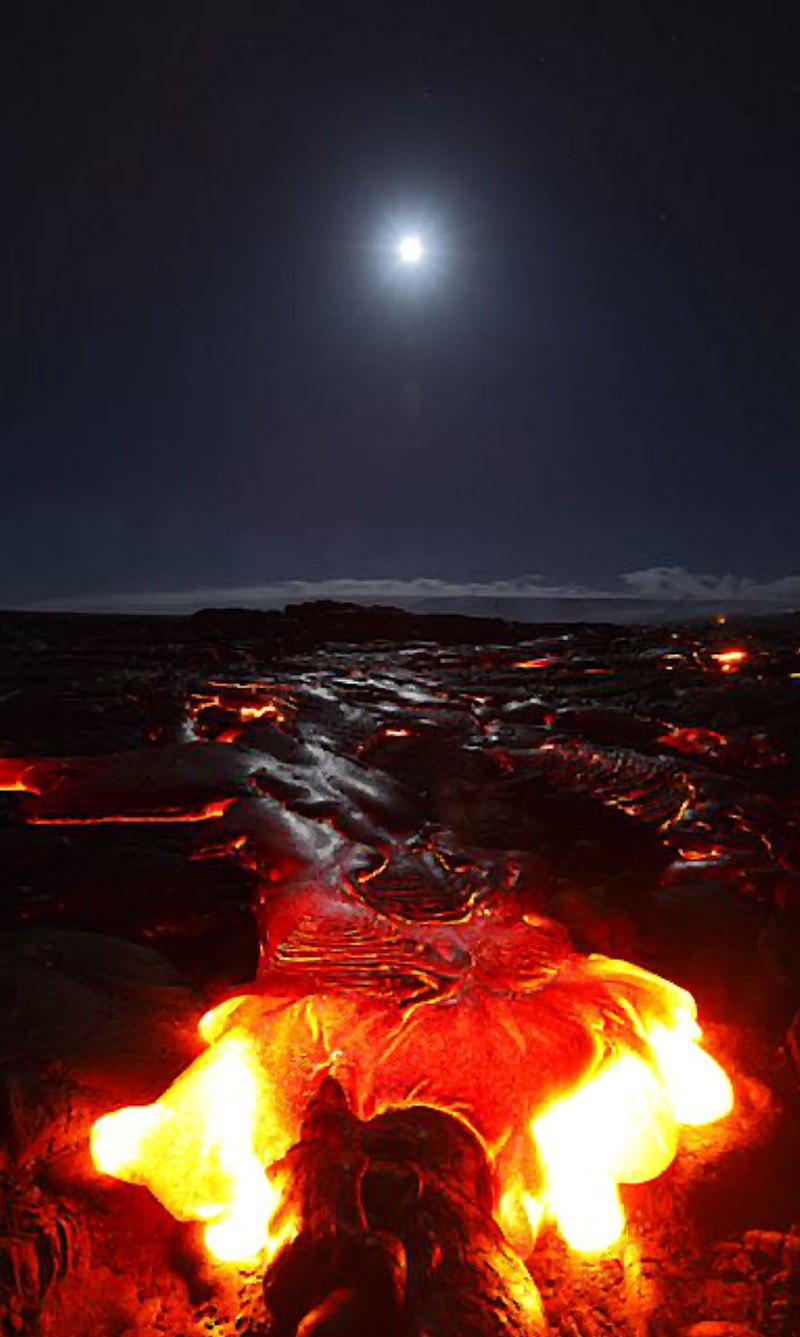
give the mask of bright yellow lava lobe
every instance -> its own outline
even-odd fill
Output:
[[[731,1112],[734,1103],[733,1088],[727,1075],[718,1063],[699,1046],[703,1034],[693,1016],[687,1011],[681,1015],[672,1029],[656,1024],[651,1027],[647,1037],[656,1057],[659,1070],[668,1088],[676,1121],[682,1125],[699,1126],[718,1121]]]
[[[618,1238],[625,1222],[616,1184],[646,1180],[662,1173],[673,1158],[677,1145],[675,1128],[662,1085],[647,1064],[631,1053],[619,1056],[576,1092],[554,1105],[533,1122],[531,1130],[545,1170],[548,1207],[569,1245],[584,1252],[605,1248]]]
[[[725,1072],[697,1043],[701,1033],[691,1013],[681,1014],[672,1029],[657,1022],[647,1033],[653,1064],[629,1051],[615,1058],[577,1090],[553,1105],[531,1123],[531,1132],[538,1149],[544,1173],[546,1208],[571,1248],[591,1254],[612,1247],[624,1230],[625,1218],[617,1187],[620,1183],[642,1183],[657,1177],[669,1166],[677,1150],[677,1129],[680,1124],[699,1125],[715,1122],[731,1111],[733,1090]]]
[[[224,1001],[205,1013],[198,1023],[198,1033],[200,1037],[206,1044],[210,1045],[220,1037],[226,1028],[227,1022],[246,999],[240,995]]]
[[[269,1225],[279,1203],[279,1194],[269,1181],[255,1143],[263,1081],[259,1064],[243,1035],[236,1033],[225,1036],[182,1075],[154,1105],[122,1109],[97,1120],[91,1134],[91,1150],[95,1166],[102,1172],[131,1183],[145,1184],[176,1219],[203,1221],[205,1242],[211,1254],[220,1261],[250,1265],[274,1251],[278,1241],[270,1241]]]

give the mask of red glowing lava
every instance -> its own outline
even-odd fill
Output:
[[[108,1114],[94,1126],[92,1147],[96,1168],[109,1175],[148,1187],[177,1219],[204,1222],[207,1247],[216,1258],[244,1264],[271,1255],[292,1227],[278,1211],[283,1195],[274,1168],[299,1137],[304,1113],[324,1075],[338,1079],[357,1118],[368,1119],[386,1109],[426,1104],[461,1119],[481,1140],[496,1172],[496,1216],[512,1244],[523,1252],[531,1246],[541,1222],[552,1218],[572,1248],[592,1252],[611,1246],[625,1226],[618,1184],[643,1182],[661,1174],[676,1154],[679,1125],[710,1123],[729,1112],[733,1092],[724,1071],[701,1047],[693,999],[683,989],[625,962],[573,954],[557,927],[545,920],[513,920],[500,904],[474,909],[460,925],[401,927],[341,899],[311,961],[289,942],[248,995],[228,1000],[202,1019],[200,1030],[209,1047],[155,1104]],[[303,906],[282,905],[303,940],[319,897],[311,894]],[[406,968],[405,986],[392,985]]]
[[[723,672],[728,673],[738,671],[748,659],[748,650],[741,648],[730,648],[725,650],[712,653],[711,657]]]
[[[546,656],[528,660],[515,662],[512,666],[517,669],[530,670],[547,668],[560,662],[559,658],[554,656]]]
[[[27,816],[28,825],[72,825],[127,824],[150,824],[199,823],[220,818],[235,801],[231,798],[211,802],[196,809],[166,809],[160,812],[140,813],[106,813],[91,817],[71,816],[54,816],[40,815],[34,812]]]
[[[25,758],[0,758],[0,792],[10,792],[17,791],[21,792],[38,793],[39,791],[34,779],[35,762]]]

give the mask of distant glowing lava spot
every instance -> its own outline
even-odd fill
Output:
[[[722,671],[728,673],[737,671],[743,667],[748,658],[748,654],[747,650],[740,648],[733,648],[713,653],[711,657],[716,663]]]

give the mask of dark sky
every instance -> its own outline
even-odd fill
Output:
[[[530,572],[597,585],[623,572],[664,563],[766,579],[800,569],[800,49],[790,30],[791,5],[557,3],[348,6],[160,0],[85,5],[17,0],[1,34],[3,331],[0,462],[0,602],[304,578],[395,576],[488,581]],[[430,246],[425,271],[400,273],[391,248],[404,229],[419,230]]]

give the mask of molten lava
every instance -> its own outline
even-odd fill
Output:
[[[97,1170],[130,1183],[146,1185],[176,1219],[203,1223],[208,1251],[220,1261],[250,1264],[269,1258],[298,1228],[281,1210],[280,1162],[299,1137],[304,1113],[325,1074],[338,1079],[355,1114],[365,1120],[389,1108],[428,1104],[465,1122],[481,1140],[496,1172],[496,1216],[517,1251],[528,1252],[544,1219],[551,1219],[573,1249],[591,1253],[617,1241],[626,1223],[617,1185],[644,1182],[662,1174],[677,1152],[679,1125],[712,1123],[732,1109],[732,1086],[720,1066],[701,1048],[693,998],[684,990],[633,965],[596,956],[562,955],[554,968],[513,989],[501,919],[494,950],[473,924],[451,929],[438,949],[454,961],[457,945],[470,956],[467,968],[454,967],[448,988],[411,1004],[360,987],[304,991],[297,977],[267,976],[256,983],[260,992],[228,1000],[201,1019],[200,1032],[209,1047],[153,1105],[116,1111],[98,1120],[92,1132],[92,1153]],[[547,927],[541,920],[526,927],[534,936]]]
[[[52,816],[31,812],[27,817],[28,825],[82,825],[121,824],[140,825],[149,823],[162,824],[176,824],[199,823],[221,818],[233,803],[234,799],[221,799],[206,804],[199,808],[186,810],[178,808],[148,813],[107,813],[85,817],[66,815]]]
[[[25,792],[38,795],[41,791],[38,773],[47,765],[30,758],[6,758],[0,757],[0,792]]]
[[[546,668],[560,662],[559,658],[555,656],[544,656],[537,658],[514,662],[512,666],[513,668],[526,670]]]
[[[746,649],[740,648],[731,648],[725,650],[713,653],[711,657],[723,672],[728,673],[738,671],[744,664],[748,658],[748,653]]]
[[[531,1130],[545,1168],[545,1203],[565,1239],[576,1250],[593,1253],[615,1244],[626,1223],[617,1185],[646,1182],[662,1174],[677,1153],[677,1125],[697,1126],[717,1121],[732,1110],[732,1087],[722,1068],[698,1045],[700,1033],[691,1011],[679,1012],[672,1028],[655,1022],[646,1033],[651,1055],[639,1057],[631,1051],[621,1054],[563,1101],[555,1103],[533,1122]]]
[[[269,1093],[251,1045],[240,1035],[228,1036],[170,1088],[161,1100],[150,1106],[126,1108],[100,1120],[92,1131],[92,1152],[96,1165],[105,1172],[132,1183],[146,1183],[176,1219],[203,1221],[207,1248],[217,1260],[247,1264],[274,1250],[280,1239],[270,1239],[268,1228],[280,1196],[263,1169],[275,1158],[276,1143],[269,1140]],[[187,1103],[197,1109],[197,1120],[186,1120]]]

